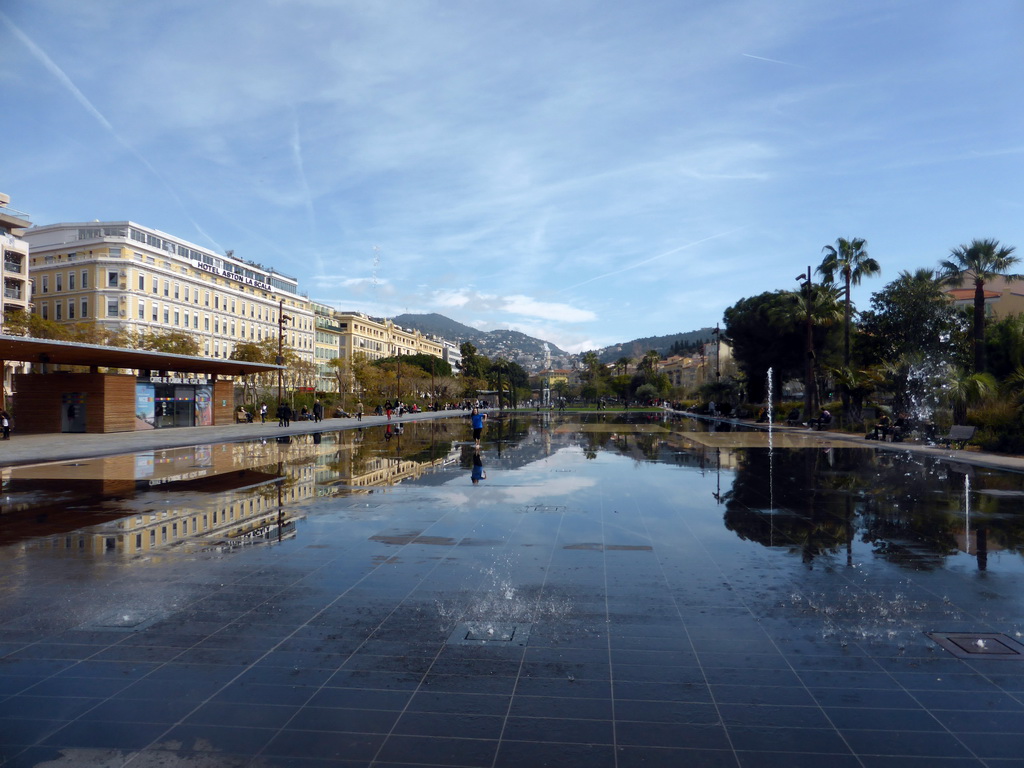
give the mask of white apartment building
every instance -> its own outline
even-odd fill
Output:
[[[341,328],[339,323],[335,318],[335,311],[332,307],[314,302],[312,305],[315,315],[316,326],[314,355],[317,371],[317,391],[336,393],[340,391],[338,372],[335,367],[330,365],[330,361],[341,357]]]
[[[316,321],[310,300],[299,294],[297,279],[256,263],[235,258],[232,252],[222,255],[163,232],[128,221],[65,223],[34,227],[26,231],[34,289],[34,313],[62,324],[93,322],[104,329],[152,332],[178,331],[194,334],[200,342],[200,355],[227,359],[240,342],[260,342],[283,333],[283,342],[307,362],[314,362]]]
[[[28,215],[8,207],[10,197],[5,194],[0,194],[0,243],[3,253],[2,273],[3,281],[2,307],[3,313],[15,310],[29,310],[31,295],[28,271],[28,261],[29,245],[24,238],[24,230],[32,225]]]
[[[24,229],[31,226],[31,222],[27,214],[8,207],[10,199],[8,195],[0,193],[0,249],[2,249],[2,270],[3,290],[0,302],[0,317],[5,317],[8,312],[17,310],[28,311],[31,306],[31,283],[29,279],[29,245],[24,238]],[[11,375],[16,372],[22,372],[24,367],[20,364],[9,364],[5,362],[3,372],[3,407],[6,407],[6,395],[11,392]]]

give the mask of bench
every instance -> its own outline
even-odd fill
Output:
[[[976,430],[976,426],[960,425],[953,425],[947,435],[941,437],[939,440],[945,444],[947,448],[951,448],[953,444],[957,444],[958,448],[963,448],[964,444],[974,436]]]

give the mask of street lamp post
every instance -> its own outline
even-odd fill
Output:
[[[278,354],[276,358],[276,364],[281,367],[284,363],[283,348],[283,327],[286,320],[290,322],[292,318],[285,315],[283,311],[283,299],[279,301],[279,308],[278,327],[279,331],[278,342]],[[278,368],[278,407],[280,408],[283,403],[283,368]]]
[[[813,341],[811,305],[812,301],[812,276],[811,267],[808,265],[806,275],[799,275],[796,279],[802,282],[802,287],[805,292],[806,330],[806,355],[805,378],[804,409],[804,418],[810,425],[811,416],[813,388]]]

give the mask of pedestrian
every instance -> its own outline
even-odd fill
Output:
[[[267,406],[265,402],[263,402],[260,407],[260,411],[261,423],[265,423],[268,410]]]
[[[321,422],[323,418],[323,406],[318,399],[313,406],[313,417],[315,422]]]
[[[364,406],[361,400],[357,404],[357,420],[360,421],[362,420],[364,410]]]
[[[471,422],[473,430],[473,438],[475,442],[475,447],[479,448],[486,414],[480,413],[479,408],[473,407],[471,414]]]
[[[277,412],[279,420],[279,426],[289,426],[291,418],[291,410],[289,406],[282,402],[279,406]]]
[[[8,440],[10,436],[11,424],[11,418],[9,413],[5,410],[0,410],[0,428],[2,428],[2,440]]]
[[[477,485],[481,480],[486,479],[486,474],[479,451],[475,451],[472,461],[471,480],[472,484]]]

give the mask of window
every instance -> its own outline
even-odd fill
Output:
[[[106,315],[108,317],[116,317],[118,314],[118,302],[116,298],[107,298]]]
[[[180,323],[180,315],[179,311],[175,308],[174,315],[174,325],[179,327]]]
[[[68,302],[68,311],[67,315],[69,320],[75,319],[76,305],[75,301],[71,298]]]
[[[62,313],[63,307],[62,302],[59,301],[55,303],[54,309],[55,311],[54,320],[59,321],[63,319]]]
[[[49,289],[49,279],[47,275],[43,275],[41,278],[41,293],[48,293]]]
[[[158,280],[155,275],[152,280],[152,293],[157,294],[159,293]]]
[[[43,303],[41,306],[41,317],[45,320],[49,319],[49,308],[48,303]]]
[[[151,321],[154,323],[158,322],[158,306],[156,302],[153,302],[151,310]]]
[[[141,300],[138,303],[138,320],[145,320],[145,302]]]
[[[119,274],[117,270],[108,270],[107,275],[107,287],[114,288],[118,287],[119,283],[118,281],[119,277]]]
[[[214,297],[214,306],[215,310],[220,308],[219,303],[220,305],[219,298],[219,294],[215,294]]]
[[[174,284],[174,297],[176,300],[180,299],[180,284],[176,282]]]
[[[89,285],[88,275],[88,271],[84,270],[81,273],[81,289],[88,289]]]
[[[199,327],[199,315],[200,314],[196,313],[193,318],[193,328],[198,329]]]
[[[80,307],[80,317],[84,319],[88,317],[88,299],[82,297]]]
[[[54,276],[54,286],[55,292],[59,292],[63,290],[63,273],[56,273]]]
[[[68,290],[71,291],[75,290],[76,276],[75,272],[71,271],[68,275]]]
[[[214,333],[220,334],[220,325],[219,318],[215,318],[214,323]]]
[[[204,315],[204,330],[209,332],[210,328],[210,319],[208,315]]]
[[[170,294],[170,285],[169,281],[165,280],[163,282],[163,295],[168,298]]]
[[[190,324],[190,315],[189,310],[186,309],[184,312],[184,328],[188,328]]]
[[[140,273],[138,276],[138,291],[145,291],[145,275]]]
[[[163,312],[163,323],[167,326],[169,323],[169,315],[170,315],[168,307],[164,307]]]

